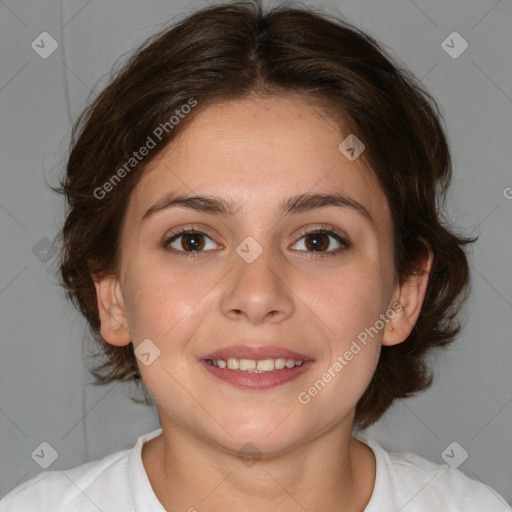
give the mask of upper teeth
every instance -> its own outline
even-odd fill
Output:
[[[245,359],[230,358],[226,360],[222,359],[212,360],[207,360],[208,363],[221,368],[225,368],[253,373],[260,373],[287,368],[291,368],[302,365],[304,361],[282,358],[257,360]]]

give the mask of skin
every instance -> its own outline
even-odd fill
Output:
[[[143,380],[156,401],[163,433],[143,446],[142,459],[155,494],[167,510],[230,511],[234,510],[269,511],[363,511],[371,496],[375,479],[375,460],[372,450],[352,437],[355,406],[372,378],[382,346],[404,342],[416,322],[424,297],[433,255],[429,252],[421,265],[426,272],[397,284],[393,267],[392,224],[388,203],[373,173],[358,159],[351,163],[337,148],[346,136],[323,114],[297,96],[275,96],[226,102],[204,109],[151,164],[132,193],[122,227],[120,274],[95,278],[102,335],[110,344],[121,346],[150,339],[161,353],[148,367],[138,362]],[[296,380],[267,390],[242,390],[217,379],[201,367],[198,360],[208,352],[245,341],[255,346],[272,344],[309,355],[315,364]],[[403,306],[378,334],[306,406],[297,401],[298,394],[313,385],[364,329],[371,326],[398,301]],[[176,207],[165,208],[143,220],[144,213],[169,193],[213,194],[235,203],[239,210],[228,216]],[[299,193],[341,193],[361,203],[371,215],[373,223],[352,208],[332,206],[284,215],[279,211],[280,202]],[[179,238],[166,247],[163,241],[187,226],[205,233],[203,251],[185,259],[187,240]],[[328,234],[320,237],[325,252],[311,250],[311,236],[301,234],[302,228],[313,234],[326,223],[352,243],[346,249]],[[264,251],[253,263],[247,263],[235,250],[248,235],[255,239]],[[248,442],[257,447],[258,459],[252,466],[239,453]]]

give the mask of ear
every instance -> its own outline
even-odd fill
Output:
[[[128,345],[131,341],[131,337],[129,333],[127,322],[123,296],[118,277],[115,275],[100,276],[92,275],[96,290],[97,302],[101,325],[101,334],[104,340],[112,345],[119,346]]]
[[[385,326],[382,344],[388,346],[396,345],[406,340],[414,327],[419,316],[426,292],[434,257],[433,252],[429,244],[425,242],[425,249],[422,257],[419,263],[419,268],[417,272],[407,278],[402,284],[398,286],[388,310],[386,314],[389,319]]]

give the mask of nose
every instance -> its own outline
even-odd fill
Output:
[[[262,253],[252,262],[248,262],[237,254],[234,255],[234,262],[233,271],[228,274],[228,280],[221,301],[222,313],[231,319],[237,320],[243,318],[256,325],[267,322],[278,323],[290,317],[295,312],[295,304],[293,292],[287,283],[287,276],[285,270],[286,263],[273,254],[270,248],[264,248]]]

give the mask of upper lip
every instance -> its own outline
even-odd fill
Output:
[[[313,358],[307,355],[273,345],[258,346],[250,345],[238,345],[220,349],[205,355],[201,359],[217,360],[221,359],[226,360],[230,358],[255,360],[272,359],[283,357],[283,358],[304,361],[313,360]]]

